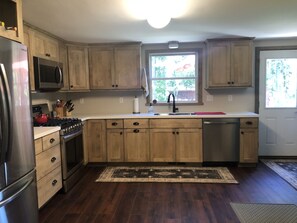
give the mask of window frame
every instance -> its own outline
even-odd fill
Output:
[[[145,50],[145,58],[146,66],[145,68],[148,75],[147,74],[149,89],[150,93],[147,99],[147,105],[152,102],[153,98],[151,98],[152,96],[151,91],[152,93],[152,78],[150,68],[150,56],[153,54],[158,55],[156,54],[165,55],[172,55],[187,54],[191,54],[195,53],[198,58],[196,58],[196,71],[195,80],[197,92],[197,101],[193,102],[186,102],[176,101],[177,106],[178,105],[203,105],[202,96],[203,90],[202,75],[203,53],[203,48],[185,48],[181,49],[163,49],[149,50]],[[157,102],[156,106],[157,105],[168,105],[168,103],[162,102]]]

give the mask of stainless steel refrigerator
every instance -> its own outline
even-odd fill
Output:
[[[0,37],[0,223],[11,223],[28,222],[33,223],[38,222],[37,192],[35,174],[35,159],[33,141],[33,132],[31,112],[31,107],[29,83],[27,50],[26,46],[10,40]]]

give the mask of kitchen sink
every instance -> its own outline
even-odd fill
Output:
[[[172,116],[185,115],[194,115],[194,113],[188,112],[177,112],[175,113],[156,113],[153,115],[162,115],[160,116],[165,115],[165,116],[168,115]]]

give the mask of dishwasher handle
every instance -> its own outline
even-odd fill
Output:
[[[203,124],[208,125],[216,125],[219,124],[217,125],[228,124],[239,124],[239,122],[220,122],[208,121],[204,121]]]

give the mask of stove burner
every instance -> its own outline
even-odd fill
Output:
[[[82,128],[82,123],[81,119],[75,118],[51,118],[45,123],[40,124],[35,121],[33,122],[34,127],[47,127],[60,126],[61,130],[60,135],[70,134],[71,133]]]

